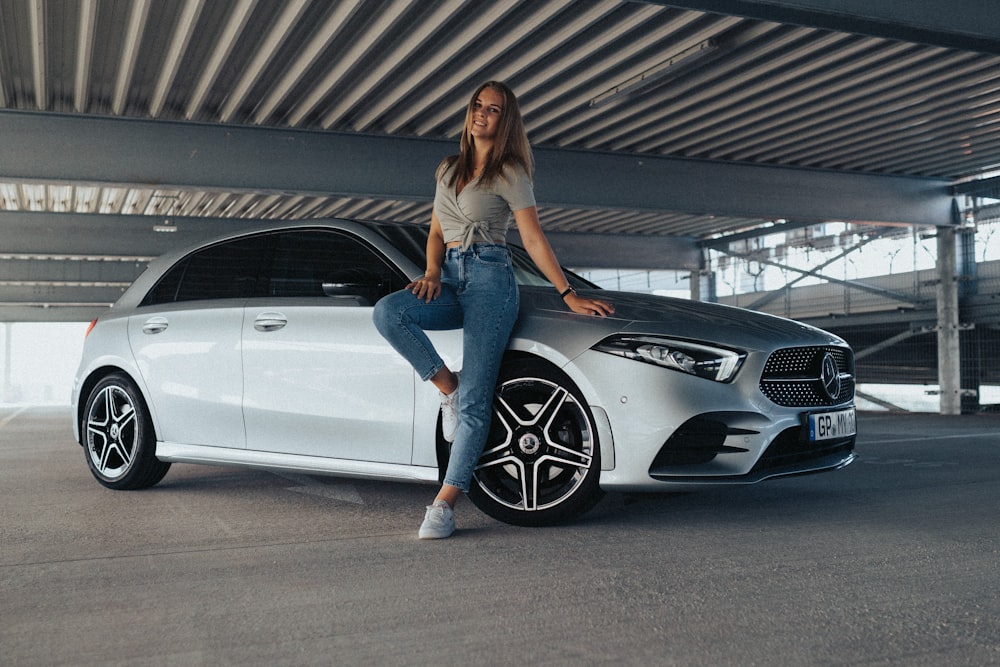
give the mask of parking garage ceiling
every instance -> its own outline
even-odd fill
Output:
[[[148,259],[195,237],[260,221],[341,216],[426,223],[430,214],[430,175],[439,158],[456,150],[467,96],[485,78],[506,80],[519,95],[538,163],[536,189],[542,218],[565,262],[579,266],[628,263],[696,269],[698,248],[724,238],[833,220],[879,225],[951,225],[954,186],[968,192],[1000,165],[1000,9],[988,0],[894,2],[890,0],[694,0],[670,3],[621,0],[337,0],[10,0],[0,3],[0,276],[0,320],[85,320],[112,301]],[[616,252],[608,253],[607,235],[614,235]]]

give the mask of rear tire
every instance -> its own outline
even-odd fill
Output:
[[[124,374],[116,373],[106,377],[95,386],[88,397],[81,425],[81,431],[87,464],[95,479],[106,487],[118,490],[133,490],[151,487],[160,481],[170,468],[170,463],[158,461],[155,456],[155,435],[149,411],[136,385]]]
[[[473,476],[469,497],[480,510],[503,522],[524,526],[538,526],[555,524],[577,517],[592,508],[603,495],[599,486],[600,468],[600,447],[592,414],[581,393],[565,374],[543,360],[517,359],[504,364],[497,382],[491,431]]]

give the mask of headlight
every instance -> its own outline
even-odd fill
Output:
[[[648,336],[616,335],[606,339],[594,346],[595,350],[651,364],[720,382],[728,382],[734,378],[746,357],[747,353],[690,341]]]

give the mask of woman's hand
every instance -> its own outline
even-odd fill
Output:
[[[574,291],[567,294],[564,298],[565,302],[573,312],[580,314],[602,317],[606,317],[614,313],[614,308],[612,304],[602,300],[582,297]]]
[[[415,295],[426,302],[430,302],[440,296],[441,290],[441,281],[439,276],[430,276],[424,275],[405,286]]]

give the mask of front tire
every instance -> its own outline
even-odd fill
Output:
[[[171,463],[158,461],[155,456],[155,437],[150,414],[137,386],[126,376],[117,372],[101,380],[90,393],[86,405],[82,423],[83,442],[87,464],[95,479],[106,487],[118,490],[135,490],[153,486],[163,478],[169,469]]]
[[[560,523],[580,515],[593,507],[603,495],[599,486],[600,466],[600,448],[592,414],[581,393],[566,375],[548,363],[530,359],[517,359],[504,365],[498,378],[491,431],[473,476],[469,497],[480,510],[501,521],[515,525],[538,526]]]

